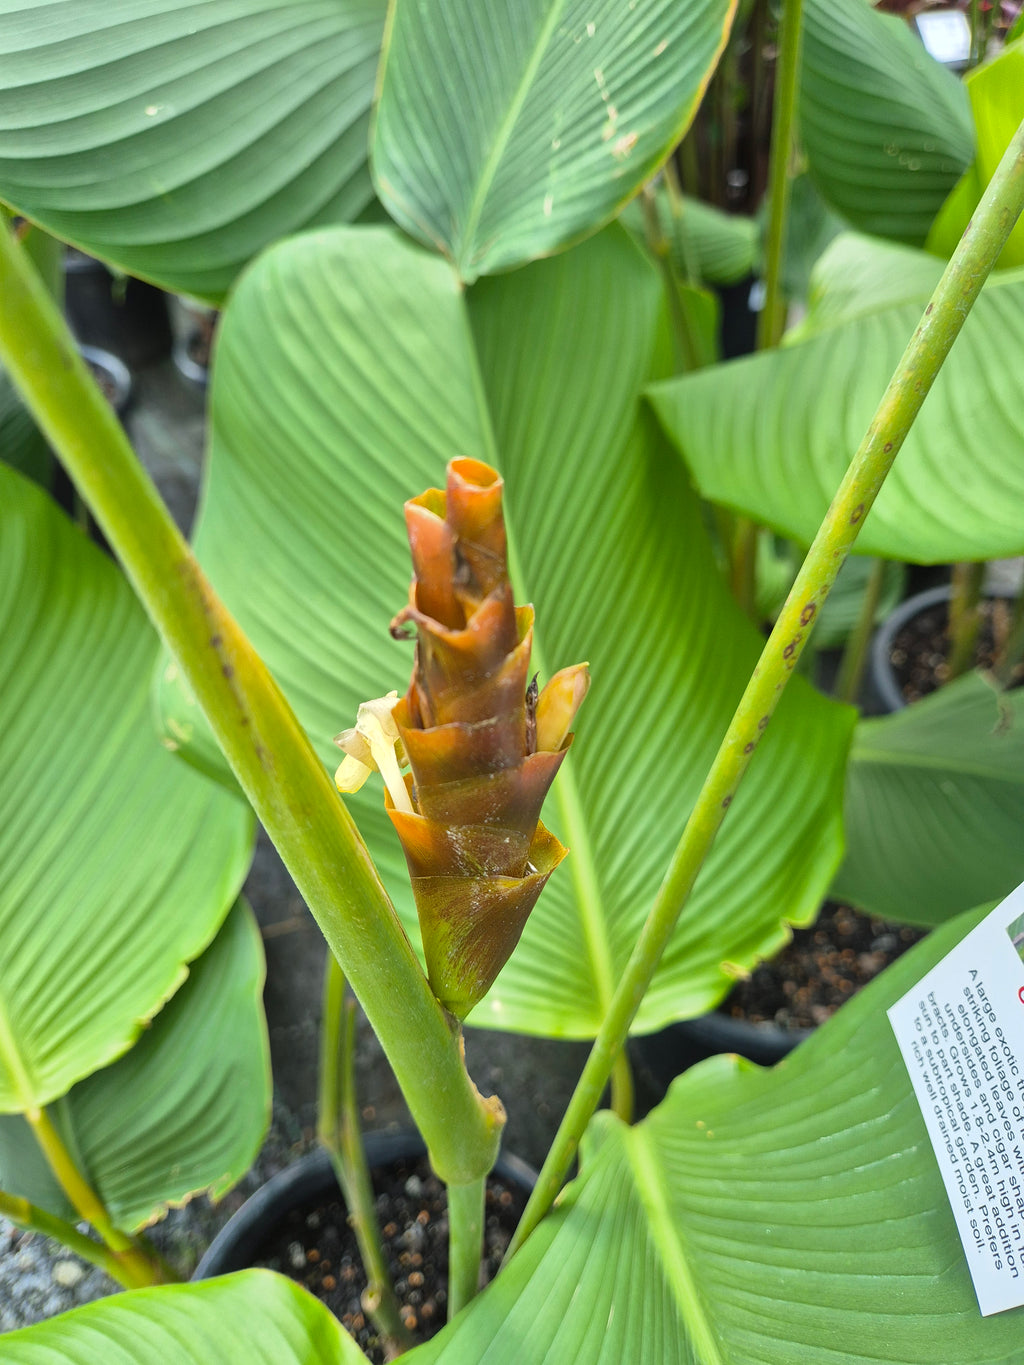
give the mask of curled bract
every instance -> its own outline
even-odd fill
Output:
[[[544,884],[567,851],[538,819],[543,800],[571,742],[571,725],[590,683],[586,663],[560,670],[539,693],[529,674],[534,609],[514,606],[508,572],[501,478],[490,466],[471,459],[456,459],[449,464],[446,490],[431,489],[405,505],[414,570],[409,603],[392,621],[392,633],[400,637],[414,627],[418,646],[407,695],[366,704],[379,709],[338,739],[351,757],[339,768],[339,782],[358,776],[350,762],[385,773],[389,814],[401,840],[411,876],[431,987],[448,1010],[462,1019],[485,994],[513,950]],[[389,760],[367,730],[379,721],[385,736],[394,732],[412,771],[395,791],[395,738]]]

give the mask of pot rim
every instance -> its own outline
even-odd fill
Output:
[[[874,684],[879,697],[890,713],[904,709],[909,705],[897,684],[889,655],[894,638],[907,622],[923,611],[950,600],[952,592],[951,584],[942,584],[909,597],[897,606],[876,631],[871,648],[871,667]],[[1000,586],[984,586],[981,598],[1013,598],[1017,594],[1011,589]]]
[[[199,1262],[192,1276],[193,1280],[207,1279],[248,1267],[267,1234],[291,1207],[330,1192],[343,1201],[329,1153],[318,1146],[278,1172],[250,1196],[216,1235]],[[396,1131],[376,1131],[364,1135],[367,1163],[371,1170],[405,1159],[415,1159],[426,1155],[427,1149],[420,1134],[407,1128]],[[493,1170],[505,1180],[531,1191],[537,1180],[536,1172],[523,1159],[502,1150]]]

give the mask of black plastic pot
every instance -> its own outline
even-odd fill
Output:
[[[891,655],[895,639],[907,623],[923,612],[944,604],[948,607],[951,596],[951,587],[947,584],[926,590],[906,599],[880,626],[873,640],[871,654],[872,686],[885,707],[890,712],[902,709],[907,705],[891,662]],[[987,588],[982,595],[987,598],[1012,598],[1014,593],[1005,589]]]
[[[71,329],[80,343],[112,353],[131,366],[136,368],[160,362],[170,354],[172,338],[166,298],[163,292],[149,283],[130,277],[118,281],[101,262],[79,252],[69,250],[65,259],[65,310]]]
[[[714,1011],[694,1019],[673,1024],[655,1034],[630,1039],[630,1049],[639,1095],[645,1109],[651,1107],[662,1098],[674,1078],[697,1063],[719,1053],[735,1053],[761,1066],[772,1066],[812,1034],[810,1029],[784,1029],[773,1023],[756,1023]]]
[[[213,337],[219,315],[216,311],[179,295],[175,301],[175,337],[172,353],[174,364],[183,376],[197,386],[204,389],[208,386]]]
[[[206,1279],[249,1267],[292,1209],[342,1198],[327,1151],[318,1148],[274,1176],[246,1202],[219,1232],[197,1266],[192,1279]],[[418,1134],[405,1131],[396,1133],[370,1133],[365,1139],[368,1164],[372,1170],[403,1160],[415,1159],[425,1155],[426,1148]],[[506,1182],[529,1192],[536,1182],[536,1173],[524,1162],[513,1155],[502,1153],[494,1170]]]
[[[132,382],[131,375],[126,365],[115,355],[98,347],[79,343],[78,348],[79,352],[104,390],[111,404],[119,416],[123,416],[130,403],[132,394]]]

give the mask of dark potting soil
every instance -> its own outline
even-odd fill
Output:
[[[849,997],[924,936],[926,931],[863,915],[850,907],[827,902],[814,926],[794,931],[791,943],[775,958],[757,965],[749,979],[738,984],[719,1008],[726,1014],[754,1022],[771,1022],[785,1029],[810,1029],[822,1023]]]
[[[404,1322],[419,1341],[429,1339],[443,1327],[447,1318],[448,1222],[445,1189],[422,1156],[372,1172],[385,1251]],[[269,1239],[255,1264],[277,1270],[301,1284],[322,1301],[341,1321],[372,1362],[385,1360],[376,1330],[363,1312],[360,1299],[367,1284],[356,1242],[339,1199],[293,1211]],[[526,1203],[526,1193],[492,1175],[486,1190],[483,1275],[485,1284],[494,1278]]]
[[[948,603],[941,602],[917,614],[898,631],[891,646],[889,658],[900,689],[908,704],[938,689],[948,679]],[[1013,601],[1005,598],[986,598],[980,603],[981,622],[975,665],[990,668],[1010,628]],[[1024,663],[1020,663],[1014,671],[1010,686],[1016,686],[1024,682]]]

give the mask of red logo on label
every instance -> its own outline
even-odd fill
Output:
[[[1018,992],[1019,1000],[1020,998],[1021,1003],[1024,1003],[1024,986]]]

